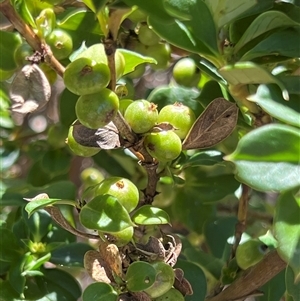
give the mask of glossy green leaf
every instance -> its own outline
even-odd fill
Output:
[[[126,282],[126,286],[129,291],[136,292],[142,291],[148,288],[154,284],[156,276],[156,271],[154,267],[152,266],[147,262],[139,261],[138,261],[131,263],[127,270],[125,278]]]
[[[13,289],[9,282],[9,280],[4,280],[6,281],[1,281],[0,283],[1,299],[4,300],[8,300],[21,301],[20,297],[17,292]]]
[[[110,195],[104,194],[106,195],[100,195],[96,197],[89,202],[82,208],[79,216],[81,224],[87,228],[111,233],[115,232],[119,232],[131,226],[134,226],[126,209],[118,202],[117,198]]]
[[[139,9],[144,12],[152,18],[154,18],[166,25],[173,21],[173,19],[166,11],[164,7],[163,2],[162,0],[154,0],[150,1],[138,0],[123,0],[124,3],[131,7],[134,6],[138,6]]]
[[[10,104],[11,104],[8,93],[8,90],[5,84],[1,82],[0,83],[0,121],[1,127],[5,128],[6,129],[10,129],[14,127],[14,124],[11,115],[9,111]]]
[[[209,8],[216,24],[218,28],[220,28],[238,18],[239,17],[248,10],[256,5],[257,1],[253,0],[244,0],[236,2],[237,1],[223,0],[225,1],[211,0],[207,1],[207,0],[203,2],[205,2]]]
[[[209,150],[207,151],[202,151],[195,154],[190,157],[189,158],[184,164],[183,168],[198,166],[212,166],[219,163],[223,162],[223,156],[224,156],[221,152],[213,150]]]
[[[93,283],[88,286],[84,291],[82,297],[83,301],[92,301],[90,300],[97,301],[117,301],[118,297],[118,293],[115,291],[111,285],[104,283]]]
[[[243,137],[240,141],[234,153],[224,158],[225,160],[229,160],[234,162],[236,166],[236,177],[242,182],[258,190],[265,191],[281,191],[296,187],[300,184],[300,180],[299,151],[300,147],[299,142],[299,131],[289,126],[277,124],[270,124],[254,130]]]
[[[51,253],[46,253],[46,254],[42,256],[37,258],[37,256],[33,254],[29,254],[31,255],[27,257],[27,260],[24,267],[24,274],[28,275],[33,274],[29,272],[33,271],[32,272],[38,269],[44,264],[49,261],[51,257]]]
[[[96,13],[103,8],[107,1],[108,3],[108,0],[83,0],[84,4],[88,7],[95,13]]]
[[[234,161],[243,160],[261,162],[284,162],[299,163],[300,146],[299,142],[300,136],[298,129],[286,125],[278,124],[271,124],[269,125],[265,125],[250,132],[240,140],[236,150],[230,155],[226,156],[226,159]]]
[[[265,294],[258,299],[261,301],[270,301],[270,300],[274,301],[278,301],[282,300],[286,287],[285,286],[285,271],[283,270],[264,285],[262,286],[260,290]]]
[[[275,118],[281,121],[294,126],[300,127],[300,116],[299,103],[297,99],[291,95],[290,100],[286,101],[283,99],[279,89],[273,85],[259,85],[259,86],[255,94],[247,98],[247,99],[256,103],[266,112]]]
[[[18,33],[14,33],[0,30],[0,51],[1,55],[0,66],[0,71],[7,71],[14,70],[17,66],[14,60],[14,53],[18,46],[20,46],[22,42],[20,35]]]
[[[297,23],[291,19],[285,14],[279,11],[268,11],[259,15],[251,24],[244,33],[240,40],[237,43],[234,48],[235,53],[239,51],[244,45],[257,37],[267,32],[278,28],[282,28],[291,27],[297,25]],[[288,45],[283,45],[286,46]]]
[[[202,41],[197,39],[189,30],[187,25],[183,22],[176,20],[172,23],[167,26],[153,17],[150,16],[148,19],[149,24],[158,35],[173,45],[178,47],[189,51],[193,53],[199,53],[211,61],[216,63],[218,66],[218,61],[215,57],[211,51]]]
[[[193,301],[195,300],[200,301],[204,301],[205,299],[207,289],[206,278],[204,273],[200,267],[193,263],[186,260],[183,260],[179,259],[176,264],[174,268],[179,268],[183,270],[184,272],[184,277],[188,280],[192,287],[193,291],[193,295],[187,296],[185,296],[185,300],[188,301]]]
[[[24,266],[28,257],[30,256],[30,253],[27,253],[20,257],[16,261],[12,262],[9,272],[9,281],[12,287],[21,295],[23,292],[25,287],[26,279],[24,275],[22,274],[24,270]]]
[[[52,263],[61,265],[66,266],[79,266],[83,267],[83,262],[84,254],[88,251],[93,249],[91,246],[85,243],[72,243],[70,244],[64,245],[59,247],[52,251],[51,256],[51,261]]]
[[[299,36],[300,32],[300,27],[295,28],[291,28],[284,31],[279,31],[274,33],[259,43],[254,47],[243,55],[241,59],[243,61],[247,61],[252,60],[259,57],[272,55],[275,56],[279,56],[295,58],[300,56],[300,47],[299,43],[291,43],[291,41],[297,40]]]
[[[224,217],[220,218],[215,218],[207,221],[204,227],[204,233],[206,241],[212,253],[212,255],[218,258],[222,258],[227,241],[230,236],[234,235],[235,227],[237,221],[237,217]],[[215,238],[218,237],[218,239]]]
[[[188,0],[190,1],[182,0],[163,0],[164,7],[168,13],[169,14],[174,17],[181,20],[182,19],[191,19],[190,8],[195,4],[197,0]]]
[[[292,269],[294,273],[294,277],[295,281],[300,281],[300,200],[299,195],[296,199],[291,192],[287,191],[279,196],[276,206],[274,221],[274,231],[275,237],[278,241],[278,247],[277,249],[278,253],[283,260],[287,262]]]
[[[262,84],[275,83],[281,88],[284,99],[288,100],[288,92],[281,82],[267,70],[260,66],[251,62],[239,62],[232,65],[227,65],[223,67],[218,70],[219,72],[229,84],[233,85],[246,84]]]
[[[118,51],[123,54],[125,61],[125,68],[123,74],[124,75],[134,71],[137,66],[144,63],[152,63],[156,64],[157,63],[156,60],[150,57],[144,56],[138,53],[125,49],[119,49]]]
[[[8,169],[9,168],[16,162],[19,157],[20,151],[19,149],[12,149],[1,147],[0,148],[0,156],[1,154],[0,161],[0,165],[2,170]]]
[[[0,228],[0,238],[1,236],[0,243],[0,260],[6,262],[11,262],[17,260],[21,255],[22,257],[22,250],[18,244],[18,243],[15,236],[11,230],[3,228]]]
[[[148,96],[147,100],[154,103],[158,105],[159,109],[163,108],[165,106],[170,104],[174,104],[175,101],[180,102],[189,107],[193,110],[196,116],[200,115],[200,114],[203,109],[200,103],[195,99],[199,96],[199,92],[193,89],[186,88],[178,86],[173,86],[160,86],[153,90]]]
[[[44,210],[35,211],[29,218],[29,216],[25,210],[22,211],[22,212],[24,220],[26,225],[29,229],[33,242],[40,242],[44,236],[48,233],[50,224],[52,220],[50,215]]]
[[[38,285],[45,290],[45,295],[49,295],[49,297],[54,294],[57,301],[59,300],[72,301],[77,300],[81,295],[81,289],[79,284],[75,278],[70,274],[62,270],[58,269],[47,269],[43,268],[40,270],[44,273],[44,277],[36,277]]]
[[[189,8],[191,17],[191,20],[185,22],[191,31],[197,39],[203,42],[208,49],[217,57],[219,54],[219,50],[217,42],[217,30],[213,19],[213,15],[210,11],[207,4],[201,0],[197,0],[191,4]],[[198,17],[201,16],[201,18]]]
[[[103,34],[102,33],[99,26],[98,22],[96,22],[96,19],[94,13],[90,12],[85,9],[76,9],[78,10],[73,10],[61,20],[58,21],[57,24],[59,28],[68,30],[72,31],[76,31],[76,34],[80,34],[80,32],[91,33],[99,35]]]
[[[163,210],[159,208],[151,206],[152,205],[144,205],[136,210],[132,216],[132,220],[137,224],[144,225],[153,225],[166,224],[170,223],[170,218],[168,214]]]
[[[285,282],[287,293],[290,297],[291,295],[293,299],[293,301],[299,301],[300,299],[300,293],[299,295],[300,289],[300,282],[299,280],[296,284],[295,282],[294,273],[292,269],[288,266],[285,271]]]
[[[36,26],[35,22],[32,15],[30,8],[28,4],[28,1],[24,0],[18,0],[20,1],[14,0],[16,1],[13,1],[15,9],[24,21],[33,28],[37,27]]]

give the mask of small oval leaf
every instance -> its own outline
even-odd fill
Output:
[[[156,271],[154,267],[149,264],[149,263],[141,261],[137,261],[135,262],[134,262],[129,266],[125,277],[126,283],[127,288],[129,291],[136,292],[142,291],[148,288],[154,284],[156,275]]]
[[[90,300],[97,301],[117,301],[118,297],[118,293],[115,291],[111,285],[104,283],[93,283],[87,287],[83,293],[83,301],[92,301]]]
[[[131,220],[129,215],[126,209],[118,202],[117,198],[110,195],[105,194],[103,195],[97,196],[84,206],[81,211],[79,216],[81,224],[87,228],[101,231],[110,233],[119,232],[131,226],[135,226]]]
[[[159,208],[151,206],[152,205],[145,205],[136,210],[132,217],[132,219],[136,224],[147,225],[167,224],[170,223],[170,219],[168,214],[163,210]]]

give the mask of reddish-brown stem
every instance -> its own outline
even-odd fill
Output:
[[[0,3],[0,10],[3,14],[11,23],[14,27],[26,40],[29,45],[35,50],[45,55],[45,60],[48,65],[53,69],[62,77],[65,69],[60,63],[53,55],[51,51],[50,47],[43,43],[40,39],[34,32],[21,18],[17,13],[11,4],[9,0],[6,0]]]
[[[267,254],[264,259],[254,266],[248,269],[241,274],[239,278],[234,281],[231,285],[215,296],[206,298],[206,301],[226,301],[243,300],[257,291],[261,287],[286,267],[287,265],[279,256],[275,250]]]

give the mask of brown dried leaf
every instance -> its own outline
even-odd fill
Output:
[[[216,98],[210,103],[202,114],[198,118],[195,122],[184,141],[182,145],[184,149],[192,149],[207,148],[212,146],[222,141],[231,134],[235,127],[237,122],[238,114],[238,109],[236,105],[228,101],[223,98]]]
[[[78,121],[73,125],[73,135],[76,142],[84,146],[91,147],[99,147],[102,149],[113,149],[121,147],[120,138],[116,126],[111,122],[101,128],[97,129],[92,129],[88,128],[83,125]]]
[[[84,266],[89,275],[96,281],[100,282],[111,283],[113,278],[107,265],[103,260],[101,257],[99,252],[95,250],[90,250],[85,253],[84,258]]]
[[[111,269],[117,276],[122,277],[122,260],[119,251],[118,247],[114,244],[109,244],[106,242],[101,242],[99,246],[99,250],[101,258],[104,260]]]
[[[35,64],[30,65],[25,65],[19,73],[15,77],[12,84],[10,91],[10,96],[12,103],[11,110],[16,113],[25,114],[33,112],[41,108],[46,105],[50,98],[51,94],[51,88],[48,80],[41,69]]]
[[[181,292],[183,296],[190,295],[194,294],[193,293],[192,287],[186,278],[184,278],[184,274],[182,270],[178,268],[177,267],[174,271],[175,276],[174,287],[175,288]]]

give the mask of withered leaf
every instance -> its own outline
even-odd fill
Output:
[[[11,110],[16,113],[25,114],[33,112],[45,106],[49,100],[51,95],[51,88],[49,82],[47,78],[41,69],[35,64],[30,65],[25,65],[18,73],[15,77],[11,86],[10,92],[10,96],[12,103]]]
[[[85,253],[84,258],[84,266],[86,270],[93,280],[100,282],[111,283],[113,278],[109,267],[101,257],[99,252],[95,250],[90,250]]]
[[[235,127],[237,122],[238,114],[238,107],[234,104],[228,101],[223,98],[216,98],[210,103],[202,114],[198,118],[193,125],[187,136],[183,142],[183,149],[194,149],[207,148],[212,146],[222,141],[231,134]]]
[[[190,283],[189,282],[185,277],[184,279],[184,274],[182,270],[178,268],[177,267],[174,271],[175,275],[174,287],[182,293],[183,295],[184,296],[193,294],[193,290]]]
[[[83,125],[78,121],[73,124],[73,135],[75,140],[80,144],[84,146],[91,147],[99,147],[106,150],[111,149],[119,148],[121,145],[120,138],[118,132],[118,130],[112,121],[103,127],[96,129],[92,129],[88,128]]]

